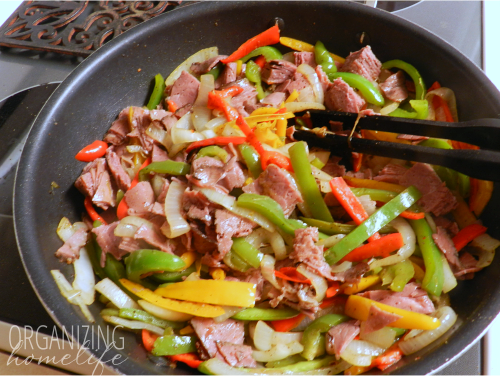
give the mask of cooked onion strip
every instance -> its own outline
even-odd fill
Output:
[[[278,282],[274,273],[275,269],[275,258],[269,255],[265,254],[262,259],[261,262],[261,272],[263,277],[277,289],[281,289],[281,287]]]
[[[105,321],[115,325],[123,327],[127,329],[140,330],[144,329],[154,333],[161,336],[164,334],[164,330],[160,327],[147,323],[139,321],[130,320],[122,318],[115,316],[111,316],[103,315],[102,317]]]
[[[105,278],[97,283],[95,287],[98,292],[99,292],[112,302],[116,307],[121,308],[131,308],[138,309],[140,308],[134,300],[133,300],[124,292],[112,281],[108,278]]]
[[[311,281],[311,283],[315,290],[316,294],[315,300],[319,302],[322,302],[326,295],[326,292],[328,288],[328,285],[325,278],[321,277],[314,273],[308,270],[304,264],[301,264],[297,267],[297,271]]]
[[[161,226],[163,234],[169,238],[176,238],[190,231],[190,226],[181,213],[182,205],[182,197],[186,188],[187,187],[179,182],[174,181],[170,183],[165,200],[165,213],[168,225]]]
[[[189,71],[192,64],[196,63],[203,62],[218,55],[218,47],[211,47],[209,48],[203,49],[199,51],[192,55],[183,62],[169,75],[165,81],[165,84],[167,87],[173,85],[175,81],[176,81],[183,71]]]
[[[285,104],[287,111],[292,113],[301,112],[308,109],[322,110],[326,109],[324,105],[316,102],[289,102]]]
[[[352,340],[340,355],[341,358],[347,362],[355,366],[368,366],[372,363],[372,358],[379,355],[383,352],[383,348],[377,346],[369,342],[361,340]]]
[[[324,93],[323,88],[316,72],[312,67],[307,64],[302,64],[298,66],[297,71],[298,72],[304,75],[312,87],[315,97],[315,101],[320,104],[324,104]]]
[[[159,318],[172,321],[181,322],[187,321],[193,317],[193,315],[188,314],[170,310],[168,309],[157,306],[147,301],[143,300],[138,300],[138,304],[147,312]]]

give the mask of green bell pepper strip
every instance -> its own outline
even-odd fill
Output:
[[[231,317],[233,319],[247,321],[270,321],[286,319],[294,317],[300,314],[298,311],[288,308],[279,309],[269,308],[254,308],[245,309],[237,313]]]
[[[200,149],[197,154],[195,158],[200,158],[205,156],[212,157],[217,157],[224,163],[226,163],[228,159],[228,155],[227,151],[220,147],[216,145],[210,145],[212,146],[207,146]]]
[[[351,188],[351,190],[356,197],[359,197],[363,195],[368,195],[372,200],[387,203],[392,199],[397,196],[398,193],[391,191],[383,190],[379,189],[361,188]]]
[[[189,173],[191,168],[189,164],[182,162],[175,161],[171,160],[165,160],[167,161],[155,162],[152,163],[140,170],[139,175],[139,181],[146,181],[148,173],[153,172],[161,174],[166,174],[178,176],[185,175]]]
[[[245,75],[248,80],[254,83],[259,101],[263,99],[265,96],[264,89],[263,91],[260,71],[260,67],[253,61],[251,60],[247,62],[245,70]]]
[[[426,91],[425,84],[422,77],[418,71],[415,67],[401,60],[391,60],[382,64],[382,69],[386,69],[397,68],[402,70],[406,72],[412,79],[415,85],[416,97],[417,100],[421,100],[425,99]]]
[[[230,268],[237,271],[244,272],[248,271],[251,267],[248,263],[247,263],[238,255],[234,252],[230,250],[223,258],[223,262]]]
[[[239,238],[233,238],[233,244],[231,250],[235,253],[247,263],[253,267],[257,269],[260,267],[260,263],[264,255],[264,254],[248,242],[247,242],[243,236]]]
[[[342,72],[338,72],[331,75],[332,79],[341,78],[349,85],[354,88],[358,89],[367,102],[379,106],[383,106],[385,102],[383,97],[379,90],[368,80],[362,76],[354,73]]]
[[[409,220],[409,222],[415,232],[425,265],[425,272],[424,279],[422,282],[422,286],[427,292],[436,296],[440,296],[443,287],[444,277],[443,265],[440,251],[432,238],[433,233],[426,219],[421,219],[419,220]]]
[[[321,170],[325,165],[324,163],[317,158],[315,158],[311,161],[311,165]]]
[[[291,146],[288,150],[293,169],[295,173],[297,184],[307,206],[308,206],[313,218],[320,219],[324,221],[330,222],[334,221],[328,207],[323,199],[318,185],[312,173],[311,166],[308,160],[305,145],[303,142],[298,142]]]
[[[348,316],[339,314],[328,314],[314,320],[304,331],[301,343],[303,344],[304,348],[303,352],[301,354],[306,360],[312,360],[321,354],[321,339],[324,338],[323,334],[329,331],[333,327],[350,319]]]
[[[331,82],[335,78],[331,76],[337,72],[337,68],[335,64],[334,60],[330,53],[321,41],[317,41],[315,45],[314,50],[315,60],[317,64],[321,66],[323,70],[328,77]]]
[[[296,354],[288,357],[287,358],[276,361],[266,363],[265,367],[268,368],[279,368],[289,366],[300,362],[304,362],[305,360],[300,354]]]
[[[467,176],[452,169],[436,165],[432,165],[434,169],[442,181],[444,181],[449,189],[454,190],[458,190],[460,194],[463,198],[467,198],[470,193],[470,177]],[[419,143],[419,145],[423,146],[436,148],[441,149],[449,149],[454,150],[452,146],[447,142],[447,140],[435,138],[430,138],[426,140]]]
[[[413,278],[414,274],[414,269],[410,260],[405,260],[399,263],[386,267],[392,275],[393,273],[393,278],[390,287],[391,290],[395,292],[401,292],[409,281]]]
[[[265,47],[261,47],[257,48],[242,58],[241,61],[244,63],[248,61],[251,58],[262,55],[265,57],[266,61],[275,60],[280,60],[284,57],[283,56],[280,51],[276,48],[271,46],[263,46]]]
[[[388,116],[401,118],[418,119],[424,120],[428,117],[429,109],[427,100],[410,100],[409,102],[413,109],[413,111],[408,111],[401,108],[397,108],[392,112]]]
[[[165,82],[163,77],[160,73],[155,76],[155,84],[154,88],[147,105],[146,107],[150,110],[155,109],[160,103],[163,97],[165,88]]]
[[[237,206],[244,207],[262,214],[281,230],[285,233],[294,236],[295,229],[285,217],[282,209],[278,202],[267,196],[249,193],[244,193],[237,198]]]
[[[179,282],[183,280],[183,277],[187,277],[188,276],[192,273],[196,271],[196,267],[195,264],[191,265],[191,266],[184,270],[175,272],[171,272],[155,273],[150,276],[150,278],[157,282],[161,283],[172,282]]]
[[[175,322],[162,319],[158,318],[157,317],[142,310],[130,308],[120,308],[119,311],[118,316],[125,319],[134,320],[143,322],[147,323],[163,328],[170,327],[176,329],[181,329],[185,327],[185,323],[181,322]]]
[[[237,146],[253,178],[256,179],[262,172],[262,167],[260,157],[256,150],[250,145],[246,144],[242,144]]]
[[[96,247],[97,243],[93,237],[85,246],[95,274],[101,279],[103,279],[107,277],[107,276],[103,268],[101,267],[100,262],[100,254],[102,253],[99,253],[99,257],[96,252]],[[92,235],[95,236],[95,234]]]
[[[141,249],[132,252],[125,260],[127,278],[131,281],[140,283],[141,279],[141,275],[153,272],[172,272],[179,271],[186,267],[186,263],[179,257],[175,255],[157,250],[145,249]]]
[[[358,226],[349,224],[345,224],[334,222],[332,223],[314,219],[312,218],[301,217],[299,218],[309,226],[317,227],[320,232],[320,235],[324,233],[329,236],[339,234],[348,234],[354,230]],[[392,226],[388,225],[380,229],[378,233],[385,234],[395,233],[396,231]],[[398,193],[393,193],[396,195]]]
[[[119,189],[117,192],[116,197],[116,205],[118,205],[121,201],[124,196],[124,194],[125,194],[123,190]]]
[[[192,336],[165,335],[158,338],[155,342],[152,350],[152,354],[156,356],[168,356],[188,353],[197,351],[195,344],[196,344],[196,337]]]
[[[114,316],[118,317],[119,315],[119,309],[110,308],[106,308],[100,311],[101,318],[103,316]]]
[[[219,63],[214,66],[211,70],[207,72],[207,74],[211,74],[214,78],[215,81],[219,76],[221,71],[224,64],[223,64],[219,62]]]
[[[359,246],[371,236],[398,216],[405,210],[411,206],[421,197],[421,193],[414,186],[410,186],[390,201],[384,205],[367,219],[364,221],[349,234],[343,238],[336,244],[325,252],[325,260],[331,265],[339,261],[350,252]]]
[[[407,330],[405,329],[393,327],[389,327],[396,331],[396,336],[399,337],[400,337],[405,334]]]

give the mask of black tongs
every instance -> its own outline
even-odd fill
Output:
[[[439,138],[444,138],[480,146],[482,150],[471,150],[467,149],[455,150],[438,149],[430,147],[358,138],[334,134],[321,129],[313,130],[296,130],[293,136],[295,140],[307,141],[308,145],[341,153],[356,152],[444,166],[475,178],[496,181],[500,181],[500,152],[485,149],[497,149],[500,145],[500,119],[482,119],[464,122],[452,123],[409,119],[375,115],[358,118],[357,114],[352,113],[310,110],[309,112],[313,127],[330,127],[330,121],[343,122],[343,130],[351,130],[357,121],[356,130],[372,130]]]

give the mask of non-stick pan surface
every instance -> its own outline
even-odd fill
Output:
[[[500,95],[481,70],[451,46],[419,27],[388,13],[349,2],[204,2],[186,6],[144,23],[108,43],[82,63],[55,92],[41,112],[32,130],[21,159],[16,180],[14,205],[16,234],[25,267],[36,292],[55,321],[86,341],[91,352],[104,361],[120,355],[122,364],[107,363],[122,374],[184,374],[193,372],[180,364],[178,369],[173,370],[150,361],[133,333],[115,332],[115,347],[108,350],[99,332],[106,334],[106,325],[99,319],[100,303],[95,303],[90,309],[98,321],[87,334],[87,322],[77,307],[69,304],[60,294],[50,274],[50,269],[61,269],[71,281],[73,268],[59,263],[54,254],[61,244],[56,235],[56,228],[61,217],[66,216],[73,222],[80,219],[83,209],[83,198],[73,185],[84,165],[73,158],[78,150],[96,139],[101,139],[120,111],[129,105],[144,105],[152,88],[152,79],[158,72],[167,75],[188,56],[203,48],[217,45],[221,54],[230,54],[244,41],[269,27],[276,16],[284,20],[282,35],[313,43],[320,39],[335,53],[345,56],[369,43],[380,60],[400,59],[411,63],[420,70],[429,85],[436,80],[455,91],[461,120],[500,116]],[[477,274],[473,280],[461,282],[451,295],[452,305],[459,315],[459,321],[447,336],[447,342],[431,345],[417,354],[405,358],[388,371],[399,374],[425,374],[435,372],[457,357],[481,336],[500,309],[500,261],[497,257],[491,266]],[[491,235],[500,238],[500,227],[497,213],[500,194],[496,191],[482,218]],[[117,336],[125,338],[124,346],[117,340]],[[50,188],[53,181],[60,186],[56,189]]]

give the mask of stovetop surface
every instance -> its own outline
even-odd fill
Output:
[[[27,131],[38,111],[58,84],[35,86],[39,84],[62,80],[80,63],[81,59],[47,53],[36,53],[14,49],[0,51],[0,73],[4,74],[0,80],[0,99],[18,92],[14,96],[0,102],[0,295],[0,302],[9,302],[10,304],[0,306],[0,320],[13,324],[38,328],[50,335],[56,326],[37,298],[24,271],[15,240],[12,215],[12,197],[16,163],[19,157]],[[425,1],[397,11],[397,15],[414,22],[434,32],[455,46],[480,67],[482,63],[482,11],[480,2],[454,2],[453,6],[441,2]],[[481,375],[481,350],[479,341],[463,356],[439,373],[443,375]],[[33,87],[23,92],[19,91],[28,87]]]

